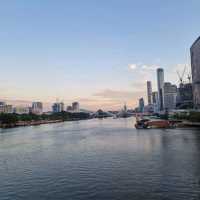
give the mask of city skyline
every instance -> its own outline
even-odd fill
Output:
[[[1,70],[0,83],[0,99],[14,102],[18,104],[40,101],[50,105],[58,98],[66,104],[76,101],[80,102],[83,108],[94,110],[100,108],[107,109],[120,109],[125,101],[130,108],[136,107],[139,98],[144,97],[146,103],[146,81],[151,79],[153,92],[157,90],[155,70],[160,67],[164,69],[166,78],[170,82],[178,84],[177,69],[182,70],[186,64],[190,70],[190,46],[200,34],[198,9],[200,5],[198,0],[186,1],[171,1],[161,3],[157,0],[149,1],[127,1],[104,1],[98,2],[86,1],[77,3],[62,1],[58,3],[51,1],[36,1],[32,2],[18,1],[11,4],[6,2],[0,4],[0,24],[2,28],[0,35],[1,46],[0,59]]]

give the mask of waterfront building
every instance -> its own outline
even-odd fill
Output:
[[[7,104],[4,102],[0,102],[0,106],[3,106]]]
[[[144,100],[145,99],[141,98],[139,100],[139,112],[142,112],[140,113],[144,112]]]
[[[177,108],[181,109],[182,108],[186,109],[187,108],[193,108],[193,92],[192,83],[181,83],[178,89],[177,100]]]
[[[79,107],[79,103],[77,102],[73,102],[72,105],[72,110],[75,112],[79,112],[80,108]]]
[[[200,36],[193,44],[190,49],[191,56],[191,60],[192,76],[192,80],[193,94],[193,98],[194,108],[199,109],[200,109]]]
[[[164,70],[162,68],[158,68],[157,71],[157,83],[158,91],[158,95],[159,103],[158,101],[159,107],[160,112],[162,109],[163,111],[164,105],[163,93],[164,81]]]
[[[158,104],[159,99],[158,98],[158,92],[152,92],[152,103],[154,104]]]
[[[154,108],[153,104],[149,104],[149,105],[144,106],[144,112],[147,113],[154,113]]]
[[[151,105],[152,103],[152,86],[151,81],[147,81],[147,93],[148,105]]]
[[[32,104],[31,113],[40,115],[41,114],[43,113],[43,106],[42,102],[32,102]]]
[[[12,105],[2,104],[4,105],[0,105],[0,113],[13,113],[13,109]]]
[[[159,112],[159,103],[158,105],[159,101],[158,96],[158,92],[152,92],[152,97],[153,111],[155,113]]]
[[[164,96],[163,94],[164,100],[164,107],[165,111],[166,109],[168,110],[172,110],[176,108],[177,94],[177,86],[175,85],[173,85],[169,82],[165,82],[164,85]]]
[[[53,113],[58,113],[64,111],[64,103],[62,102],[57,102],[53,104],[52,109]]]
[[[20,114],[29,114],[30,110],[30,108],[28,107],[16,106],[18,107],[14,107],[13,109],[13,113]]]
[[[66,111],[70,112],[71,111],[73,110],[72,107],[73,106],[67,106]]]

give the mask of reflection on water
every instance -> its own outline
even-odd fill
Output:
[[[69,122],[31,127],[26,127],[4,130],[0,130],[0,199],[18,200],[19,199],[63,199],[84,200],[93,199],[97,200],[108,199],[150,199],[154,200],[159,199],[200,199],[200,130],[183,130],[179,129],[165,130],[135,130],[134,126],[134,122],[131,117],[130,119],[120,119],[92,120],[77,122]]]

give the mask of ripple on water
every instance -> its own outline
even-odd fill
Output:
[[[13,129],[1,130],[0,135],[0,199],[14,200],[29,199],[69,199],[84,200],[93,199],[97,200],[108,199],[141,199],[145,200],[168,199],[178,200],[179,199],[200,199],[200,186],[199,182],[200,176],[200,135],[198,130],[180,130],[176,129],[170,130],[135,130],[132,118],[126,120],[122,119],[92,120],[76,122],[70,122],[32,127],[25,127]]]

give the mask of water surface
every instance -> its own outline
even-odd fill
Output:
[[[134,121],[131,117],[130,119],[120,119],[92,120],[76,122],[69,122],[31,127],[23,127],[4,130],[0,129],[0,199],[3,200],[41,200],[47,199],[50,200],[60,199],[73,200],[112,200],[155,200],[165,199],[174,200],[178,199],[183,200],[200,199],[200,130],[183,130],[179,129],[165,130],[136,130],[134,127]]]

